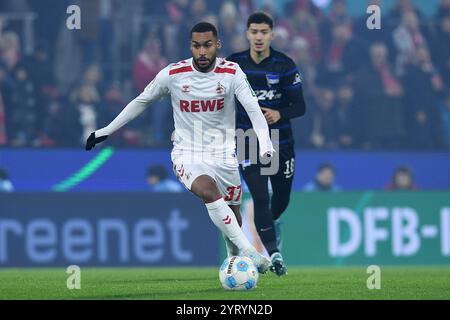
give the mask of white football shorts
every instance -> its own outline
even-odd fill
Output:
[[[229,205],[241,205],[242,189],[237,160],[235,156],[233,158],[226,161],[218,161],[218,159],[199,159],[188,153],[172,152],[171,156],[174,173],[178,180],[183,184],[186,189],[190,191],[193,181],[198,177],[202,175],[206,175],[210,177],[215,181],[217,186],[225,201]]]

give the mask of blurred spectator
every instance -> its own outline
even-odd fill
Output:
[[[355,76],[355,91],[358,95],[357,99],[357,103],[362,109],[365,118],[361,120],[365,129],[362,136],[363,142],[365,148],[397,148],[401,147],[405,137],[405,125],[403,99],[404,92],[400,82],[395,76],[388,60],[388,50],[385,44],[381,43],[374,43],[370,48],[370,64],[366,67],[361,69]]]
[[[323,41],[326,43],[330,41],[332,37],[332,31],[336,26],[341,25],[346,25],[351,22],[351,18],[347,10],[347,0],[333,0],[330,7],[329,12],[322,24],[321,29],[321,33],[323,37]]]
[[[18,36],[15,32],[11,31],[6,31],[1,35],[0,40],[0,59],[5,65],[8,72],[13,71],[22,58],[20,48],[20,41]]]
[[[186,17],[182,24],[185,30],[181,30],[184,34],[185,42],[189,43],[190,36],[189,32],[191,27],[197,23],[204,21],[211,18],[209,10],[209,5],[208,1],[204,0],[194,0],[188,1],[187,8]],[[188,54],[185,50],[189,46],[183,46],[183,51],[185,52],[181,57],[177,57],[176,61],[180,60],[181,58],[184,59],[188,56],[185,55]],[[215,21],[214,25],[217,25],[217,21]]]
[[[252,13],[256,11],[255,2],[254,0],[234,0],[235,4],[239,6],[238,7],[240,18],[242,21],[246,21],[246,20]]]
[[[42,117],[43,106],[37,104],[37,97],[36,88],[24,65],[17,65],[13,72],[13,80],[10,95],[10,105],[7,105],[6,110],[6,118],[9,123],[8,127],[9,131],[7,134],[9,138],[9,144],[14,147],[23,147],[38,146],[38,142],[37,140],[40,127],[40,121]]]
[[[341,187],[335,184],[335,170],[332,165],[327,163],[323,163],[318,166],[314,180],[305,185],[303,189],[305,191],[311,192],[314,191],[341,191],[342,189]]]
[[[290,36],[289,32],[286,27],[282,26],[274,26],[273,33],[274,31],[274,38],[272,42],[272,46],[277,50],[284,52],[286,52],[289,50],[290,40]]]
[[[285,15],[290,18],[293,14],[294,15],[299,12],[304,12],[311,16],[311,18],[312,18],[318,22],[323,18],[323,16],[322,12],[318,6],[316,6],[312,0],[291,0],[286,3],[285,8]]]
[[[404,15],[411,13],[417,17],[419,23],[422,24],[425,18],[422,12],[413,4],[411,0],[398,0],[395,4],[391,9],[388,15],[388,24],[393,28],[399,25],[403,19]]]
[[[89,65],[84,71],[81,83],[86,85],[91,86],[96,89],[99,96],[102,96],[105,89],[105,83],[103,80],[103,75],[101,67],[99,64],[94,63]]]
[[[444,101],[441,102],[439,106],[439,112],[438,119],[440,119],[439,127],[441,131],[441,136],[440,140],[441,140],[444,148],[450,149],[450,91],[448,91],[445,97]]]
[[[80,0],[80,7],[83,8],[83,27],[76,33],[77,39],[82,49],[82,60],[83,64],[91,64],[98,58],[97,53],[98,44],[100,35],[100,28],[98,16],[99,16],[99,1],[95,0]]]
[[[67,128],[63,128],[60,122],[62,112],[61,101],[58,96],[53,96],[47,103],[45,111],[45,116],[43,120],[42,127],[39,137],[39,145],[42,147],[47,147],[64,146],[58,143],[67,135]]]
[[[351,23],[347,23],[337,24],[332,27],[332,35],[330,41],[324,45],[325,49],[322,64],[321,72],[319,82],[325,85],[337,86],[340,82],[345,81],[349,74],[349,73],[354,71],[359,67],[360,61],[364,61],[365,53],[361,43],[353,38],[353,33]]]
[[[288,54],[297,65],[300,72],[304,90],[305,99],[307,106],[313,106],[301,119],[292,119],[291,122],[295,139],[300,146],[310,148],[313,146],[311,136],[313,124],[316,114],[314,110],[315,100],[313,97],[317,97],[320,93],[320,89],[317,87],[316,82],[317,73],[316,66],[313,62],[310,54],[308,42],[300,36],[295,38],[292,43],[291,48]]]
[[[147,182],[150,188],[150,191],[155,192],[180,192],[184,191],[183,187],[179,183],[168,178],[168,173],[166,169],[163,165],[156,165],[148,168],[147,175]]]
[[[405,96],[408,109],[409,125],[408,132],[409,146],[415,148],[435,148],[439,146],[437,126],[436,127],[438,112],[438,102],[439,94],[442,93],[444,88],[442,79],[432,63],[428,49],[424,46],[417,49],[416,55],[417,59],[414,64],[408,66],[403,80],[404,86],[408,88]]]
[[[219,24],[218,28],[219,36],[222,40],[222,47],[220,51],[220,55],[227,56],[231,54],[232,50],[231,46],[233,37],[240,34],[244,33],[245,29],[241,21],[238,20],[237,9],[233,2],[229,1],[225,1],[222,5],[220,9],[219,16]]]
[[[208,22],[216,26],[217,24],[218,26],[218,17],[214,14],[209,14],[205,16],[204,19],[205,22]],[[220,35],[219,36],[220,38]]]
[[[135,61],[134,60],[133,77],[136,94],[142,92],[147,85],[154,79],[158,72],[166,66],[168,62],[161,54],[161,47],[159,41],[154,36],[150,34],[145,44],[143,49],[139,52]]]
[[[441,17],[437,22],[438,24],[436,34],[434,38],[432,49],[432,55],[438,69],[440,73],[443,77],[447,87],[450,87],[450,13],[445,14],[447,15]]]
[[[6,124],[5,107],[4,109],[3,99],[0,90],[0,146],[2,146],[6,145],[8,140],[7,139]]]
[[[406,67],[417,60],[417,51],[419,47],[427,46],[425,36],[420,28],[419,19],[414,11],[408,11],[403,14],[401,23],[393,32],[394,43],[397,51],[396,64],[396,73],[398,76],[402,76]]]
[[[44,42],[42,42],[37,45],[32,55],[24,59],[24,65],[29,72],[30,78],[36,87],[36,103],[39,107],[40,112],[39,127],[39,135],[37,144],[44,147],[55,146],[55,141],[49,136],[51,135],[50,122],[54,120],[52,116],[56,116],[54,103],[60,99],[60,91],[57,86],[53,75],[52,62],[50,59],[48,45]]]
[[[386,185],[385,189],[387,190],[394,191],[408,191],[417,190],[418,188],[415,183],[411,169],[406,166],[401,166],[397,168],[396,168],[393,176],[391,179],[390,183]]]
[[[156,35],[150,34],[144,47],[139,54],[134,64],[133,78],[134,80],[136,95],[143,91],[148,84],[154,79],[160,70],[167,66],[167,61],[161,54],[161,49],[158,40],[153,37]],[[149,132],[146,135],[146,145],[161,145],[167,142],[168,138],[167,119],[172,114],[168,100],[169,99],[164,99],[155,103],[151,106],[150,111],[145,118],[147,125],[142,127]],[[149,129],[148,127],[148,123],[152,123]],[[139,119],[142,124],[144,120]]]
[[[439,2],[438,4],[436,18],[439,19],[444,16],[446,16],[450,14],[450,0],[439,0]]]
[[[350,21],[351,19],[347,9],[347,0],[332,0],[332,1],[329,13],[326,20],[329,23],[333,25],[340,24],[342,24]]]
[[[188,46],[179,45],[185,43],[189,43],[189,32],[192,26],[187,25],[188,18],[187,16],[189,12],[188,8],[189,0],[170,0],[166,2],[166,8],[168,16],[168,21],[164,25],[163,35],[164,34],[163,40],[165,44],[165,51],[167,59],[174,62],[186,57],[188,53]]]
[[[28,1],[29,5],[36,14],[36,19],[34,22],[35,33],[38,43],[47,42],[46,50],[47,49],[46,53],[49,57],[49,61],[54,61],[55,55],[54,49],[56,45],[57,38],[66,15],[60,13],[65,13],[69,4],[65,1],[43,0],[38,1]],[[50,11],[49,8],[53,8]]]
[[[7,72],[6,67],[0,60],[0,146],[6,145],[8,142],[7,129],[10,124],[8,119],[6,119],[6,105],[9,104],[9,95],[11,92],[11,80]]]
[[[118,10],[120,0],[97,0],[100,1],[99,8],[100,39],[99,46],[99,61],[103,70],[106,79],[110,79],[112,75],[113,63],[113,56],[115,41],[114,42],[116,29],[114,27],[114,20],[115,14]]]
[[[244,35],[242,34],[243,33],[234,35],[231,41],[231,52],[238,52],[245,51],[248,47],[248,43]]]
[[[359,126],[360,122],[361,112],[354,103],[354,91],[351,85],[347,83],[342,83],[337,90],[336,115],[338,141],[339,147],[344,149],[355,148],[358,142],[359,132],[361,129]]]
[[[312,111],[299,121],[293,121],[294,128],[300,129],[298,141],[301,146],[320,148],[364,148],[381,149],[449,147],[446,138],[446,102],[440,103],[442,92],[450,88],[450,0],[439,0],[431,19],[420,11],[426,6],[411,0],[396,0],[391,10],[382,14],[381,30],[369,30],[366,25],[368,16],[364,9],[357,18],[351,15],[357,7],[355,0],[257,0],[195,1],[181,0],[130,0],[125,4],[119,0],[79,0],[74,3],[82,7],[82,30],[66,30],[63,12],[69,3],[65,0],[15,1],[1,1],[0,8],[4,14],[0,19],[0,146],[26,147],[77,146],[81,132],[78,112],[69,107],[70,95],[84,85],[94,87],[98,98],[95,107],[97,120],[110,117],[111,108],[120,111],[125,101],[139,93],[168,62],[175,62],[190,56],[188,42],[192,25],[202,19],[216,25],[223,43],[219,56],[244,50],[247,46],[244,36],[246,18],[257,8],[275,16],[274,47],[288,53],[298,65],[303,79],[305,99],[311,101]],[[170,142],[168,136],[173,126],[169,100],[149,109],[145,116],[127,126],[110,141],[114,146],[164,146]],[[31,36],[27,31],[24,20],[7,18],[9,13],[20,14],[29,12],[36,13]],[[336,96],[330,106],[330,93],[321,98],[322,87],[328,87]],[[368,0],[363,4],[384,6],[383,0]],[[24,48],[35,50],[26,56]],[[76,130],[67,130],[70,123]]]
[[[207,0],[192,0],[190,4],[190,14],[191,24],[193,25],[199,22],[203,21],[203,19],[208,13],[208,5],[206,1]]]
[[[299,10],[293,12],[293,16],[290,20],[290,28],[289,30],[290,34],[304,38],[308,42],[309,53],[312,59],[313,63],[317,63],[321,61],[323,53],[322,43],[320,38],[319,23],[311,14],[306,11]]]
[[[335,95],[332,89],[328,88],[321,88],[315,98],[315,103],[312,117],[312,126],[310,134],[310,141],[313,147],[318,148],[333,148],[337,147],[338,129],[335,112]]]
[[[13,192],[14,190],[13,184],[12,183],[9,179],[8,174],[6,170],[2,168],[0,168],[0,193],[3,192]]]
[[[86,84],[82,84],[72,92],[69,106],[65,107],[69,109],[62,112],[61,117],[63,118],[61,122],[63,130],[65,131],[61,142],[63,145],[76,146],[84,145],[86,139],[90,134],[92,132],[104,122],[100,117],[104,116],[104,112],[98,112],[100,99],[98,92],[94,86]]]
[[[157,15],[162,17],[167,18],[167,14],[168,14],[166,5],[168,1],[154,0],[147,0],[142,2],[144,13],[147,15],[151,14],[152,15]]]
[[[316,66],[310,54],[309,45],[305,38],[297,37],[292,41],[291,50],[289,51],[289,55],[297,65],[301,73],[302,81],[305,85],[305,89],[314,92],[316,88],[316,84],[317,70]]]
[[[104,98],[100,103],[100,108],[103,114],[102,121],[109,123],[120,113],[127,103],[123,96],[118,83],[114,83],[109,86],[105,93]],[[141,119],[136,119],[139,121],[133,121],[113,135],[111,136],[109,141],[112,145],[121,147],[130,146],[139,146],[142,142],[142,127],[144,127]],[[149,123],[145,123],[145,127],[147,127]]]
[[[37,86],[37,93],[39,96],[39,103],[46,103],[42,100],[51,97],[58,95],[58,90],[56,86],[52,68],[52,61],[50,60],[48,47],[46,43],[39,43],[35,49],[32,55],[24,59],[24,64],[29,72],[30,77]]]

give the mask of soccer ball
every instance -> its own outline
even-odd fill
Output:
[[[249,290],[256,287],[259,275],[256,267],[251,259],[247,257],[233,256],[225,259],[221,266],[219,271],[219,275],[220,281],[224,289],[229,290]]]

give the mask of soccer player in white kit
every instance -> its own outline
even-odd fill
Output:
[[[118,116],[107,126],[92,133],[86,142],[86,150],[90,150],[98,143],[104,141],[107,137],[141,113],[153,102],[166,95],[170,95],[173,109],[175,130],[172,136],[173,146],[171,157],[174,170],[178,180],[191,192],[202,199],[213,222],[221,231],[225,240],[229,256],[242,254],[252,259],[260,272],[265,273],[270,265],[270,260],[259,253],[250,243],[241,229],[240,207],[242,190],[235,149],[235,97],[239,100],[250,117],[260,148],[260,157],[271,157],[274,151],[270,138],[268,126],[254,93],[239,65],[216,57],[217,50],[221,45],[216,28],[210,23],[200,22],[191,29],[191,46],[192,58],[169,65],[158,73],[141,94],[128,104]]]

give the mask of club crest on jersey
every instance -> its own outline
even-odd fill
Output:
[[[216,90],[217,95],[218,94],[224,94],[225,92],[226,91],[224,86],[219,82],[218,82]]]
[[[189,92],[190,90],[189,85],[182,85],[182,92]]]
[[[279,84],[280,80],[280,78],[279,74],[273,73],[270,73],[266,74],[267,85],[270,87],[275,85]]]
[[[295,74],[295,78],[292,84],[293,85],[295,85],[299,83],[302,83],[302,80],[300,74],[298,72]]]

